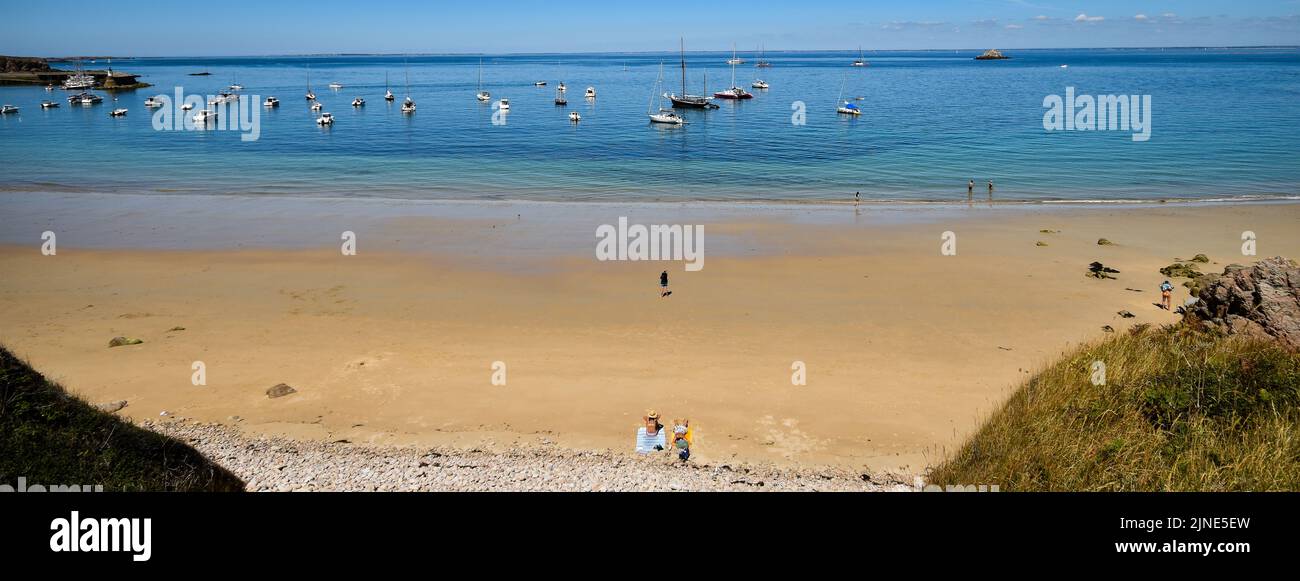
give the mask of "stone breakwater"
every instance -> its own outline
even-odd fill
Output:
[[[853,492],[908,491],[911,476],[871,474],[827,468],[786,469],[766,466],[682,463],[667,455],[643,457],[609,451],[573,451],[546,448],[493,451],[385,447],[249,436],[224,425],[183,421],[147,422],[141,426],[186,442],[243,480],[248,491],[459,491],[804,491]]]

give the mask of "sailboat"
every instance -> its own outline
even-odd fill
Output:
[[[681,40],[681,61],[682,83],[682,91],[680,95],[674,94],[663,95],[670,100],[673,108],[694,108],[701,109],[718,108],[718,104],[713,103],[707,96],[688,95],[686,85],[686,63],[684,55],[684,39]]]
[[[750,99],[754,96],[736,85],[735,76],[735,64],[732,64],[732,86],[728,89],[714,93],[714,97],[729,100],[739,100]]]
[[[861,115],[861,111],[854,102],[843,99],[844,87],[846,80],[842,78],[842,85],[840,94],[837,100],[838,106],[837,111],[839,114],[843,114],[855,116]]]
[[[409,88],[409,65],[406,71],[406,96],[401,108],[401,112],[404,114],[410,114],[416,111],[416,102],[411,98]]]
[[[311,87],[310,76],[310,66],[308,63],[307,68],[307,92],[305,96],[307,100],[315,100],[316,96],[314,92]]]
[[[760,47],[759,52],[759,56],[757,61],[755,65],[756,68],[769,68],[772,66],[770,62],[764,59],[764,51],[763,47]]]
[[[477,100],[485,103],[491,101],[491,94],[482,88],[482,59],[480,59],[478,81],[478,92],[476,96]]]
[[[557,88],[556,95],[554,102],[556,106],[567,106],[567,100],[565,97],[565,92],[563,86]]]
[[[737,56],[736,51],[735,45],[733,42],[733,57],[725,62],[726,64],[734,66],[735,65],[744,64],[745,61]]]
[[[867,62],[863,57],[861,46],[859,48],[859,58],[852,62],[852,66],[857,67],[862,67],[867,66]]]
[[[661,94],[663,79],[663,66],[661,63],[661,70],[651,94],[651,99],[647,110],[647,114],[651,123],[673,125],[679,126],[685,124],[685,120],[674,110],[670,108],[659,107],[658,112],[654,112],[654,106],[656,101],[661,98]]]
[[[386,101],[391,102],[395,100],[395,97],[391,90],[389,82],[389,76],[387,72],[385,74],[385,82],[386,90],[384,98]]]

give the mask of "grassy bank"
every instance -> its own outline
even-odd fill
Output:
[[[0,484],[16,486],[18,477],[25,477],[28,484],[57,485],[102,485],[104,491],[231,491],[243,489],[243,482],[189,446],[162,435],[139,428],[67,394],[62,387],[47,380],[7,350],[0,346]]]
[[[1274,343],[1212,334],[1191,323],[1160,329],[1143,328],[1076,351],[1029,381],[950,459],[930,472],[929,481],[936,484],[999,484],[1002,491],[1245,491],[1300,490],[1300,356]],[[1105,364],[1105,384],[1094,385],[1094,361]]]

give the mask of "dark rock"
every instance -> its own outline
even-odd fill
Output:
[[[109,344],[109,348],[122,346],[143,344],[142,340],[118,336],[110,340]]]
[[[1103,238],[1102,238],[1097,241],[1097,245],[1107,246],[1108,245],[1113,245],[1113,243],[1107,239]]]
[[[1094,262],[1089,265],[1089,272],[1087,276],[1100,279],[1117,279],[1111,274],[1118,274],[1120,271],[1106,266],[1099,262]]]
[[[1203,279],[1197,302],[1188,309],[1189,313],[1210,325],[1232,334],[1274,338],[1294,348],[1300,348],[1300,265],[1293,261],[1279,257],[1264,259],[1252,266],[1229,265],[1221,275],[1209,275]]]
[[[1117,313],[1120,317],[1127,319],[1136,317],[1134,314],[1127,310],[1122,310]]]
[[[1102,326],[1102,330],[1107,333],[1114,333],[1115,329],[1109,325]]]
[[[287,384],[281,383],[269,388],[266,392],[267,396],[272,399],[286,396],[297,392],[297,390]]]
[[[1209,263],[1210,261],[1207,255],[1203,254],[1198,254],[1192,258],[1190,262],[1205,263]]]
[[[1036,246],[1040,247],[1044,247],[1048,246],[1048,244],[1044,242],[1040,241],[1038,241],[1037,243],[1036,241]]]

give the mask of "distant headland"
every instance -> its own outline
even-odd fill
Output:
[[[50,59],[34,57],[0,56],[0,85],[59,85],[79,72],[55,69],[50,66]],[[152,85],[138,81],[138,75],[114,71],[111,67],[105,70],[85,70],[80,72],[94,78],[95,88],[105,90],[128,90],[144,88]],[[75,59],[53,59],[57,62],[69,62]],[[99,59],[92,57],[92,62]]]

